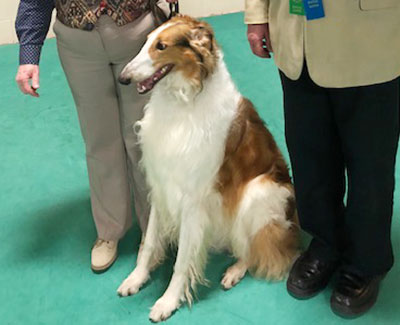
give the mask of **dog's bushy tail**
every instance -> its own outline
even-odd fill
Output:
[[[259,230],[254,237],[251,243],[249,261],[249,269],[252,274],[257,277],[265,278],[269,280],[281,280],[285,277],[295,258],[298,254],[299,246],[299,228],[295,221],[289,228],[284,225],[276,221],[272,221]]]

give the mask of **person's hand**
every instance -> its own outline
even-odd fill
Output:
[[[37,90],[39,87],[39,65],[25,64],[24,65],[20,65],[16,77],[16,81],[22,93],[35,97],[39,97]]]
[[[253,53],[258,56],[262,58],[271,58],[270,52],[273,52],[270,39],[269,24],[265,23],[266,24],[249,24],[248,26],[247,35],[250,46]]]

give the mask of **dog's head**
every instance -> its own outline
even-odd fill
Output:
[[[212,73],[216,65],[218,57],[218,52],[212,28],[205,22],[199,21],[187,16],[178,16],[165,23],[148,35],[147,41],[139,53],[123,70],[120,75],[119,81],[123,84],[129,84],[132,80],[137,82],[137,89],[140,94],[146,93],[153,89],[157,83],[168,76],[171,77],[178,74],[194,87],[201,88],[203,80]]]

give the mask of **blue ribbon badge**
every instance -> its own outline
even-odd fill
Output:
[[[325,14],[322,0],[303,0],[303,3],[306,16],[307,20],[312,20],[319,19],[325,17]]]

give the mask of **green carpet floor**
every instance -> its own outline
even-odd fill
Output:
[[[116,288],[134,267],[140,235],[137,227],[133,228],[120,244],[120,258],[107,273],[96,275],[90,271],[90,249],[96,235],[90,211],[89,194],[83,144],[71,95],[57,57],[55,41],[50,39],[44,46],[41,67],[41,98],[36,99],[21,95],[13,81],[18,61],[18,45],[0,46],[0,244],[0,324],[149,324],[148,317],[149,309],[166,288],[172,269],[172,260],[168,261],[154,273],[148,285],[137,296],[121,299],[116,294]],[[167,323],[172,324],[370,324],[400,324],[400,266],[398,262],[384,282],[379,300],[374,310],[362,318],[352,321],[342,320],[333,315],[329,307],[330,288],[310,301],[297,301],[287,295],[284,283],[268,283],[247,276],[238,286],[226,293],[219,286],[220,276],[233,259],[222,255],[210,256],[206,274],[212,286],[200,288],[197,301],[191,309],[184,305]],[[254,57],[248,48],[242,14],[233,14],[207,19],[215,28],[218,41],[224,50],[227,64],[241,92],[254,102],[287,157],[284,139],[282,111],[282,95],[277,70],[272,62]],[[399,200],[395,202],[393,240],[396,256],[400,260]]]

